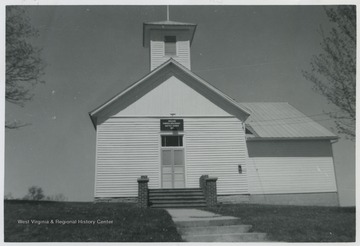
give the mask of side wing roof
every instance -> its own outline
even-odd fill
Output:
[[[172,76],[176,77],[196,91],[221,108],[238,118],[243,122],[245,121],[250,114],[246,108],[239,104],[233,99],[210,84],[173,59],[170,59],[160,66],[152,71],[144,77],[116,95],[112,98],[89,113],[92,121],[95,126],[115,113],[122,110],[165,81]]]
[[[316,122],[293,107],[289,103],[279,102],[277,103],[239,103],[240,106],[247,108],[250,112],[250,116],[245,123],[248,129],[253,133],[254,137],[248,138],[248,140],[259,140],[292,139],[337,139],[337,136]]]

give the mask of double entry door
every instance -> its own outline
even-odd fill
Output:
[[[164,148],[161,150],[162,154],[162,188],[185,188],[185,176],[184,153],[184,149],[174,148]]]
[[[180,142],[178,139],[177,143],[181,143],[176,145],[175,147],[173,141],[170,145],[169,142],[173,140],[168,137],[164,135],[162,141],[161,156],[161,160],[162,182],[162,188],[185,188],[185,169],[184,152],[184,148],[182,147],[182,138]]]

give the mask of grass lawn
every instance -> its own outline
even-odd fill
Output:
[[[216,208],[207,210],[220,214],[240,217],[245,224],[249,224],[253,226],[253,231],[260,232],[266,232],[270,240],[274,241],[297,242],[355,242],[355,207],[349,207],[345,208],[337,207],[322,207],[266,205],[244,204],[236,205],[221,205]]]
[[[5,201],[4,206],[4,216],[5,242],[182,242],[181,237],[177,232],[169,214],[164,209],[138,209],[135,204],[113,203],[92,203],[70,202],[37,202],[15,201]],[[50,224],[36,224],[30,220],[42,220]],[[78,220],[83,220],[83,223],[95,221],[95,224],[80,224]],[[30,222],[27,224],[22,224],[17,220],[24,220]],[[76,221],[76,224],[60,224],[65,222],[73,223],[69,221]],[[98,223],[97,220],[108,221],[102,224]]]

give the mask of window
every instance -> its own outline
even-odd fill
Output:
[[[165,47],[165,55],[168,56],[176,55],[176,36],[166,36],[164,37]]]
[[[166,136],[161,136],[161,142],[162,147],[179,147],[183,146],[183,136],[179,135],[175,136],[173,135],[170,135]]]

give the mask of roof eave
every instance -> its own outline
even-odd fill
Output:
[[[132,84],[121,92],[114,96],[110,99],[95,109],[89,112],[89,115],[92,117],[96,116],[96,114],[102,110],[104,108],[109,105],[128,91],[130,90],[138,84],[150,77],[154,74],[159,70],[166,66],[167,64],[171,62],[172,59],[169,59],[169,60],[165,62],[161,65],[153,70],[145,76],[136,82]]]
[[[318,137],[256,137],[248,138],[245,140],[250,142],[253,141],[277,141],[296,140],[336,140],[340,138],[337,136],[320,136]]]
[[[91,113],[90,111],[89,113],[88,113],[92,123],[95,129],[97,128],[96,125],[97,127],[96,121],[96,117],[94,117]]]
[[[158,23],[144,22],[143,25],[143,47],[146,47],[146,42],[145,38],[146,32],[146,26],[151,27],[149,26],[158,27],[164,27],[162,26],[174,27],[185,26],[183,27],[193,28],[193,30],[191,30],[192,34],[190,40],[190,44],[191,46],[194,37],[197,26],[197,24],[188,23],[174,24],[168,24],[162,23],[164,24]]]
[[[168,60],[170,61],[176,65],[186,73],[193,77],[195,79],[199,81],[211,90],[212,90],[216,93],[234,106],[242,111],[246,116],[246,118],[250,116],[251,113],[246,109],[240,105],[233,99],[231,98],[227,95],[200,77],[172,58]]]

